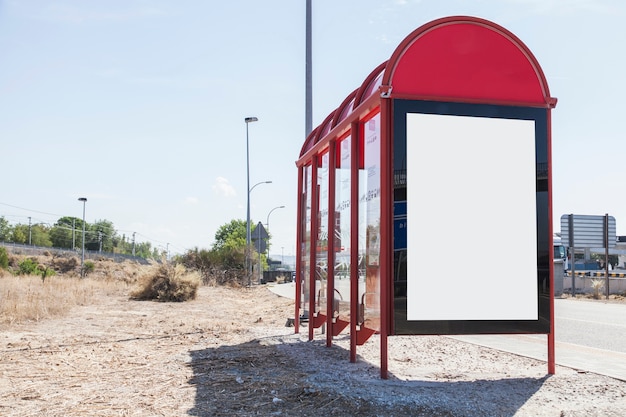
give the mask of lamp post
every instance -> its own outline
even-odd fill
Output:
[[[284,207],[286,206],[283,205],[275,207],[271,210],[270,211],[267,216],[266,225],[267,230],[269,233],[269,219],[272,212],[278,209],[286,208]]]
[[[83,202],[83,215],[82,236],[82,246],[81,267],[81,278],[85,277],[84,276],[84,270],[85,248],[85,208],[87,200],[87,198],[82,197],[77,200]]]
[[[286,207],[283,205],[275,207],[274,208],[270,210],[267,216],[266,225],[267,231],[269,235],[269,219],[272,212],[278,209],[281,209]],[[266,256],[269,262],[269,245],[267,245],[267,252]]]
[[[246,269],[246,273],[248,276],[248,286],[252,285],[251,284],[250,280],[249,265],[249,248],[251,239],[250,232],[250,194],[251,190],[250,185],[250,175],[249,152],[249,125],[250,123],[258,121],[258,117],[247,117],[243,120],[245,120],[246,126],[246,161],[247,183],[247,211],[246,234],[245,264]]]
[[[246,247],[245,256],[246,268],[246,272],[248,276],[248,286],[252,285],[251,284],[251,275],[252,263],[250,262],[249,255],[251,240],[251,232],[250,209],[250,195],[253,189],[257,186],[263,184],[269,184],[273,181],[263,181],[258,183],[257,183],[248,189],[247,197],[248,203],[247,213],[246,230]]]

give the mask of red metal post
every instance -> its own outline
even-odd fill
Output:
[[[552,157],[551,134],[551,110],[547,108],[547,128],[548,170],[548,218],[550,242],[549,259],[550,268],[549,277],[549,284],[550,290],[549,297],[550,319],[550,327],[548,335],[548,374],[552,375],[555,374],[555,329],[554,290],[554,266],[553,231],[552,178]]]
[[[336,168],[337,164],[336,157],[336,142],[332,139],[329,144],[328,189],[328,222],[327,229],[328,233],[327,242],[327,307],[326,311],[327,320],[326,344],[329,348],[332,344],[333,332],[334,306],[334,290],[335,286],[334,279],[335,251],[335,221],[336,217],[335,208],[336,194],[335,196],[336,186]]]
[[[318,169],[319,159],[318,155],[313,155],[312,159],[311,180],[311,190],[307,190],[311,193],[311,229],[309,238],[310,240],[309,265],[309,322],[308,326],[309,330],[309,340],[313,340],[314,336],[314,317],[315,301],[316,279],[316,255],[318,236],[319,194],[318,175]]]
[[[382,379],[388,379],[388,338],[392,311],[390,307],[393,282],[393,235],[393,160],[391,126],[392,121],[390,100],[382,98],[380,111],[381,117],[380,159],[381,173],[381,194],[380,233],[381,238],[380,247],[380,339],[380,370]]]
[[[356,362],[357,330],[357,323],[359,303],[358,296],[358,282],[359,276],[358,272],[359,259],[358,261],[359,242],[358,235],[359,217],[358,205],[359,199],[359,150],[361,148],[359,145],[360,138],[359,125],[358,120],[351,122],[351,193],[350,220],[351,224],[350,228],[351,232],[350,241],[350,362]]]
[[[306,216],[303,220],[303,171],[305,170],[305,166],[300,166],[298,169],[298,181],[297,190],[298,188],[297,215],[296,242],[296,266],[295,289],[295,305],[294,328],[295,334],[299,333],[300,315],[300,307],[302,292],[302,284],[301,279],[302,275],[301,271],[302,243],[303,235],[302,228],[304,227],[306,220]]]

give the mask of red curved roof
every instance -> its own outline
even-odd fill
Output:
[[[533,54],[519,38],[501,26],[482,18],[463,16],[454,16],[435,20],[416,29],[400,43],[388,61],[381,64],[365,79],[359,88],[351,93],[307,138],[301,151],[301,156],[329,133],[339,122],[349,117],[350,113],[371,96],[382,91],[390,92],[384,97],[442,101],[473,102],[529,106],[554,107],[557,99],[550,97],[548,85],[542,70]]]
[[[392,86],[394,94],[407,94],[455,100],[467,100],[498,103],[516,103],[530,105],[553,105],[545,77],[537,61],[531,51],[513,34],[495,23],[475,17],[456,16],[439,19],[422,26],[409,35],[396,49],[385,72],[383,84]]]

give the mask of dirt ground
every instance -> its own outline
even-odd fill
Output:
[[[287,319],[293,316],[293,301],[276,295],[263,286],[242,289],[201,287],[196,300],[182,303],[165,303],[130,300],[127,295],[103,297],[98,304],[75,308],[68,317],[0,328],[0,416],[321,416],[621,416],[626,408],[626,382],[558,366],[556,375],[546,376],[547,366],[542,362],[465,343],[446,337],[393,337],[389,339],[389,380],[380,380],[378,340],[376,336],[358,349],[358,363],[349,363],[349,337],[341,334],[331,348],[325,347],[325,336],[317,330],[314,342],[307,341],[308,329],[303,326],[301,335],[295,335],[293,327],[285,327]]]

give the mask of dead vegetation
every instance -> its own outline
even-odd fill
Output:
[[[65,254],[59,255],[46,252],[40,256],[27,256],[11,254],[7,257],[9,270],[0,269],[0,324],[8,325],[61,317],[67,314],[75,307],[101,303],[103,297],[128,294],[131,285],[137,282],[137,278],[143,267],[135,262],[117,262],[104,258],[93,263],[94,269],[84,278],[80,278],[80,258],[74,254]],[[16,274],[24,260],[35,267],[36,274]],[[42,271],[55,271],[52,273],[38,274]]]
[[[136,288],[129,294],[133,299],[140,300],[153,300],[165,302],[181,302],[195,299],[202,279],[199,273],[194,271],[187,271],[184,266],[180,265],[162,264],[152,269],[139,278]]]
[[[6,275],[0,278],[0,323],[9,324],[36,321],[62,316],[68,313],[73,307],[91,304],[104,294],[120,293],[127,289],[127,284],[109,281],[101,281],[89,279],[82,280],[74,277],[69,278],[56,276],[47,277],[45,282],[38,276],[14,276]]]

